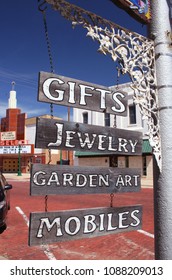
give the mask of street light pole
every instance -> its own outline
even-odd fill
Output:
[[[172,178],[171,174],[172,170],[172,37],[169,12],[170,13],[169,0],[151,0],[152,20],[151,19],[150,29],[151,35],[154,40],[155,44],[156,71],[157,81],[158,101],[158,105],[160,125],[162,160],[162,167],[161,172],[154,164],[154,205],[155,235],[155,259],[168,259],[172,260]]]
[[[21,173],[21,146],[19,143],[18,152],[18,176],[19,176],[23,175]]]

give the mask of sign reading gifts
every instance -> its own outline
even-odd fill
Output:
[[[38,101],[53,103],[59,105],[63,105],[77,108],[93,110],[93,111],[102,112],[125,116],[127,115],[127,97],[126,93],[120,90],[113,91],[107,87],[86,82],[50,73],[44,72],[40,72],[39,78]]]

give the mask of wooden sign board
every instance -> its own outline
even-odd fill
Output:
[[[45,148],[54,149],[86,151],[97,152],[103,152],[107,154],[139,155],[143,154],[142,153],[142,133],[134,131],[118,129],[109,127],[98,126],[72,122],[51,119],[37,118],[36,131],[36,137],[35,148]]]
[[[106,193],[136,192],[140,191],[141,185],[141,173],[140,169],[118,168],[95,167],[79,166],[68,166],[37,164],[33,164],[31,168],[30,191],[30,195],[34,196],[57,195],[68,195],[83,194]]]
[[[138,205],[134,206],[131,206],[115,208],[103,208],[83,209],[64,211],[36,213],[30,213],[29,234],[29,246],[47,244],[55,242],[60,242],[68,240],[73,240],[78,239],[95,237],[118,233],[128,232],[140,229],[142,225],[142,206]]]
[[[150,23],[151,17],[150,0],[111,0],[113,3],[123,9],[134,18],[140,22],[146,24]]]
[[[39,77],[38,100],[43,102],[52,103],[59,105],[63,105],[78,108],[96,111],[99,112],[104,112],[117,115],[127,116],[127,96],[126,92],[119,90],[114,91],[107,87],[86,82],[54,74],[45,72],[40,72]]]

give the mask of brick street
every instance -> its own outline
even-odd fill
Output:
[[[8,222],[8,227],[6,231],[0,235],[0,259],[19,260],[91,260],[154,260],[154,243],[153,208],[153,190],[150,188],[143,188],[140,193],[115,194],[113,201],[113,206],[143,205],[143,223],[142,230],[125,233],[121,233],[86,239],[74,240],[40,246],[28,247],[28,230],[29,216],[30,212],[45,211],[45,197],[31,197],[29,194],[29,178],[23,178],[23,176],[14,178],[9,176],[8,181],[13,184],[13,188],[11,192],[11,210],[9,211]],[[95,195],[75,195],[48,196],[48,211],[101,207],[110,207],[110,195],[95,194]]]

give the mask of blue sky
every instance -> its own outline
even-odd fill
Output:
[[[44,29],[42,14],[38,11],[38,0],[10,0],[8,1],[1,1],[0,18],[0,109],[0,117],[5,116],[5,111],[8,106],[9,91],[11,90],[11,84],[14,80],[16,84],[15,88],[17,95],[18,107],[28,114],[28,117],[44,114],[50,114],[50,108],[49,104],[42,103],[37,101],[38,77],[39,71],[51,72],[46,43]],[[71,22],[65,19],[57,12],[53,10],[49,4],[47,4],[47,10],[46,14],[55,72],[57,74],[101,85],[110,86],[116,83],[117,77],[116,65],[109,56],[105,56],[97,51],[99,46],[97,42],[86,36],[86,31],[81,27],[72,28]],[[118,8],[109,0],[69,0],[67,1],[99,15],[120,25],[130,30],[146,36],[146,31],[147,27],[136,21],[124,11]],[[67,115],[67,108],[60,106],[54,106],[54,115],[65,119]],[[120,78],[120,83],[125,82],[125,78]]]

